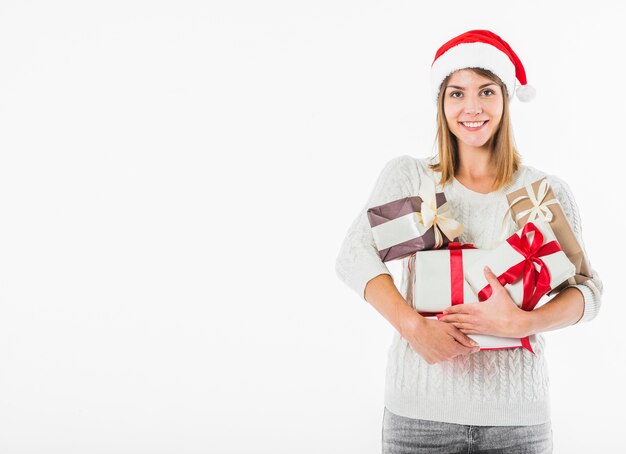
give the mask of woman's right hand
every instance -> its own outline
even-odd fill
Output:
[[[408,341],[413,350],[417,353],[429,364],[435,364],[440,362],[449,360],[460,355],[466,355],[474,353],[480,350],[479,346],[471,339],[457,328],[451,324],[419,316],[408,321],[403,327],[401,334],[404,339]]]

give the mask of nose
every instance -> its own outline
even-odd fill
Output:
[[[482,108],[480,100],[478,97],[467,96],[466,99],[465,108],[465,112],[468,114],[478,114],[482,112]]]

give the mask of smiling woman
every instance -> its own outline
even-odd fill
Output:
[[[527,85],[525,70],[519,58],[502,38],[487,30],[472,30],[448,41],[437,52],[431,68],[431,89],[437,108],[437,156],[420,159],[405,155],[392,159],[384,168],[366,205],[348,231],[336,261],[337,275],[389,321],[396,330],[388,355],[382,437],[383,453],[412,453],[495,452],[551,453],[552,449],[549,384],[542,332],[592,320],[599,312],[603,284],[594,269],[587,281],[566,287],[547,303],[531,312],[520,309],[494,275],[486,268],[485,275],[493,290],[488,300],[450,306],[441,319],[423,318],[409,302],[409,282],[414,282],[415,267],[407,267],[410,257],[403,259],[402,292],[397,289],[386,265],[381,260],[367,219],[366,208],[421,194],[421,186],[438,186],[465,229],[459,240],[482,249],[491,249],[518,229],[515,223],[505,216],[508,208],[506,194],[525,187],[541,178],[546,178],[571,226],[579,244],[583,245],[581,222],[575,200],[567,184],[559,178],[522,164],[512,133],[508,106],[515,93],[522,102],[534,98],[534,89]],[[503,337],[533,336],[532,353],[524,349],[480,350],[467,334],[484,334]]]
[[[482,147],[489,146],[488,142],[498,129],[502,117],[503,105],[503,98],[499,88],[492,82],[480,84],[488,79],[470,70],[461,70],[454,73],[450,79],[443,96],[444,108],[447,123],[455,137],[459,138],[460,142],[467,147]],[[489,89],[483,89],[487,86],[494,86]],[[463,84],[465,88],[455,84]]]
[[[438,97],[437,133],[439,149],[442,156],[440,162],[432,166],[434,171],[442,172],[442,182],[447,184],[453,177],[469,186],[475,186],[482,192],[487,192],[491,189],[499,189],[509,180],[520,165],[521,158],[514,146],[509,111],[509,94],[506,86],[498,76],[486,69],[476,67],[454,71],[444,79],[440,87],[442,95]],[[468,175],[467,162],[459,162],[459,153],[471,156],[475,156],[493,149],[493,172],[478,180],[475,175]],[[482,126],[474,128],[476,122],[482,122]],[[471,125],[463,124],[472,121]]]

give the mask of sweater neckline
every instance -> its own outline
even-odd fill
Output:
[[[464,185],[458,180],[453,175],[452,179],[452,183],[453,187],[457,189],[464,194],[477,200],[485,200],[494,198],[510,192],[515,183],[519,177],[520,170],[519,168],[513,177],[512,181],[507,185],[498,190],[487,193],[481,193],[473,190],[469,188]]]

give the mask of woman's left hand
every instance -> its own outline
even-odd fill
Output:
[[[481,334],[505,337],[521,338],[528,335],[527,324],[529,313],[518,307],[490,269],[485,267],[484,273],[493,290],[491,295],[486,301],[454,305],[449,307],[443,311],[444,315],[440,320],[452,324],[465,334]]]

